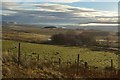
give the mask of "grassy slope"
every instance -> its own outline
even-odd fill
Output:
[[[113,59],[114,63],[114,66],[117,67],[117,55],[116,55],[113,53],[101,51],[102,52],[98,51],[92,51],[86,48],[74,47],[69,47],[59,46],[51,45],[37,44],[31,43],[21,42],[21,54],[25,55],[23,54],[27,53],[27,55],[32,53],[34,52],[38,54],[40,54],[40,58],[44,58],[44,57],[48,59],[52,59],[50,58],[53,57],[57,59],[57,57],[60,57],[61,56],[62,61],[72,60],[70,61],[74,62],[77,57],[77,54],[80,54],[80,60],[87,61],[90,66],[105,67],[110,65],[110,59]],[[7,50],[18,46],[18,42],[14,41],[7,40],[3,40],[3,52],[7,51]],[[13,50],[10,51],[14,53],[17,54],[17,49],[13,49]],[[57,52],[61,53],[55,56],[54,54]]]
[[[2,66],[4,66],[3,69],[3,73],[2,71],[3,75],[3,78],[62,78],[63,75],[59,72],[57,71],[55,71],[50,68],[43,68],[45,69],[36,68],[38,69],[34,68],[36,69],[26,68],[28,69],[21,67],[23,66],[17,67],[19,66],[13,63],[7,63]]]

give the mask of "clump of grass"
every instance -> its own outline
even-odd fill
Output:
[[[54,70],[51,68],[45,68],[41,70],[40,68],[25,68],[21,66],[16,65],[18,64],[12,63],[7,63],[3,65],[3,73],[2,71],[3,75],[3,78],[61,78],[65,76],[61,75],[63,74],[59,72]]]
[[[3,52],[2,57],[2,62],[5,63],[9,62],[13,62],[17,63],[17,55],[14,53],[6,51],[7,52]]]

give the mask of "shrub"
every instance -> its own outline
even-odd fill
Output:
[[[86,33],[70,33],[66,32],[68,33],[56,34],[51,37],[52,41],[53,44],[57,44],[70,45],[81,46],[85,45],[89,46],[96,45],[96,43],[95,36],[90,35]]]

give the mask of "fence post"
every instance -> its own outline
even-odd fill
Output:
[[[75,58],[75,65],[77,63]]]
[[[88,63],[86,62],[84,62],[85,66],[85,69],[89,68],[88,67]]]
[[[60,57],[58,62],[59,66],[59,73],[61,70],[61,59]]]
[[[85,75],[85,77],[87,77],[88,71],[88,63],[86,62],[84,62],[84,65],[85,69],[83,70]]]
[[[79,55],[78,53],[77,60],[77,76],[79,72]]]
[[[20,64],[20,44],[19,42],[18,49],[18,67]]]
[[[61,59],[59,57],[59,68],[61,64]]]
[[[113,78],[113,59],[111,59],[111,65],[110,76],[111,77]]]
[[[39,55],[38,53],[37,60],[38,62],[39,60]]]
[[[111,59],[111,70],[113,67],[113,59]]]

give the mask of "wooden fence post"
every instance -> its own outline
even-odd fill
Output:
[[[83,70],[85,75],[85,77],[87,77],[88,71],[88,63],[86,62],[84,62],[84,68],[86,69]]]
[[[75,58],[75,65],[77,63]]]
[[[78,53],[77,60],[77,76],[79,72],[79,55]]]
[[[59,66],[59,73],[61,70],[61,59],[60,57],[58,62]]]
[[[38,53],[37,60],[38,62],[39,60],[39,55]]]
[[[110,77],[113,78],[113,59],[111,59],[111,68],[110,73]]]
[[[84,62],[85,68],[86,70],[88,67],[88,63],[86,62]]]
[[[113,59],[111,59],[111,70],[113,67]]]
[[[19,42],[18,49],[18,67],[20,64],[20,44]]]
[[[61,59],[59,57],[59,68],[61,64]]]

